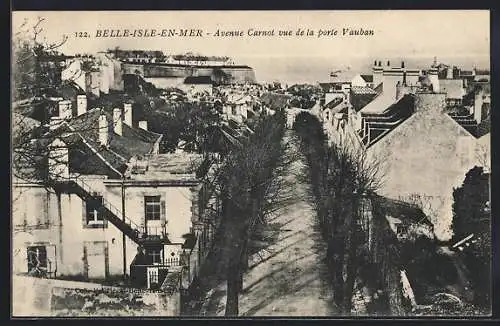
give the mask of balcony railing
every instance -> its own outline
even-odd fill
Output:
[[[160,226],[145,226],[144,228],[140,228],[145,232],[142,232],[141,237],[144,238],[161,238],[166,237],[167,233],[166,232],[166,224],[164,224]]]

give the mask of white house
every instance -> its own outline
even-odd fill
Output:
[[[182,256],[193,252],[203,252],[205,243],[196,240],[200,235],[213,231],[198,222],[200,217],[198,197],[201,185],[195,173],[200,161],[199,155],[179,154],[158,154],[161,135],[148,131],[144,123],[139,122],[140,128],[133,128],[131,105],[125,103],[124,108],[115,108],[112,113],[97,108],[90,110],[79,108],[79,116],[54,117],[43,138],[50,141],[40,142],[49,149],[47,164],[38,168],[48,173],[48,179],[32,180],[14,179],[13,187],[13,272],[54,277],[69,277],[97,280],[126,275],[139,286],[145,286],[145,279],[150,276],[161,282],[162,273],[168,266],[183,264]]]

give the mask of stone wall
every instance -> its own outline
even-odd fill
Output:
[[[36,316],[75,316],[79,317],[92,316],[178,316],[180,312],[180,271],[173,270],[167,277],[160,291],[149,291],[137,289],[105,286],[99,284],[51,279],[46,279],[18,276],[13,276],[13,289],[12,298],[13,316],[19,317]]]
[[[190,76],[212,76],[214,72],[214,69],[219,69],[230,77],[230,82],[238,84],[247,83],[255,83],[256,79],[254,70],[250,67],[242,66],[202,67],[192,67],[185,65],[176,65],[140,64],[124,63],[123,65],[124,73],[129,74],[134,74],[136,70],[140,72],[138,73],[145,78],[178,78],[180,77],[184,78]]]

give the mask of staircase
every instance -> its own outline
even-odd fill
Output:
[[[154,234],[149,234],[147,229],[138,225],[128,218],[122,219],[122,212],[102,197],[102,205],[99,210],[105,220],[110,222],[133,241],[139,245],[150,244],[159,244],[168,243],[164,227],[161,231]],[[50,180],[50,186],[52,186],[56,192],[60,192],[73,193],[79,196],[84,201],[97,200],[94,194],[96,193],[91,187],[80,179],[72,179]]]

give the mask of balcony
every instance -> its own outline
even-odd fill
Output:
[[[130,279],[132,286],[140,288],[146,288],[152,290],[158,290],[164,281],[169,271],[178,267],[183,266],[185,262],[181,261],[180,257],[172,257],[164,259],[164,262],[157,263],[153,263],[145,261],[138,256],[136,256],[130,267]]]
[[[140,240],[142,244],[147,244],[149,242],[155,242],[162,241],[167,238],[166,225],[164,222],[162,225],[155,225],[153,226],[145,224],[147,225],[145,227],[141,227],[138,231],[138,237]]]

